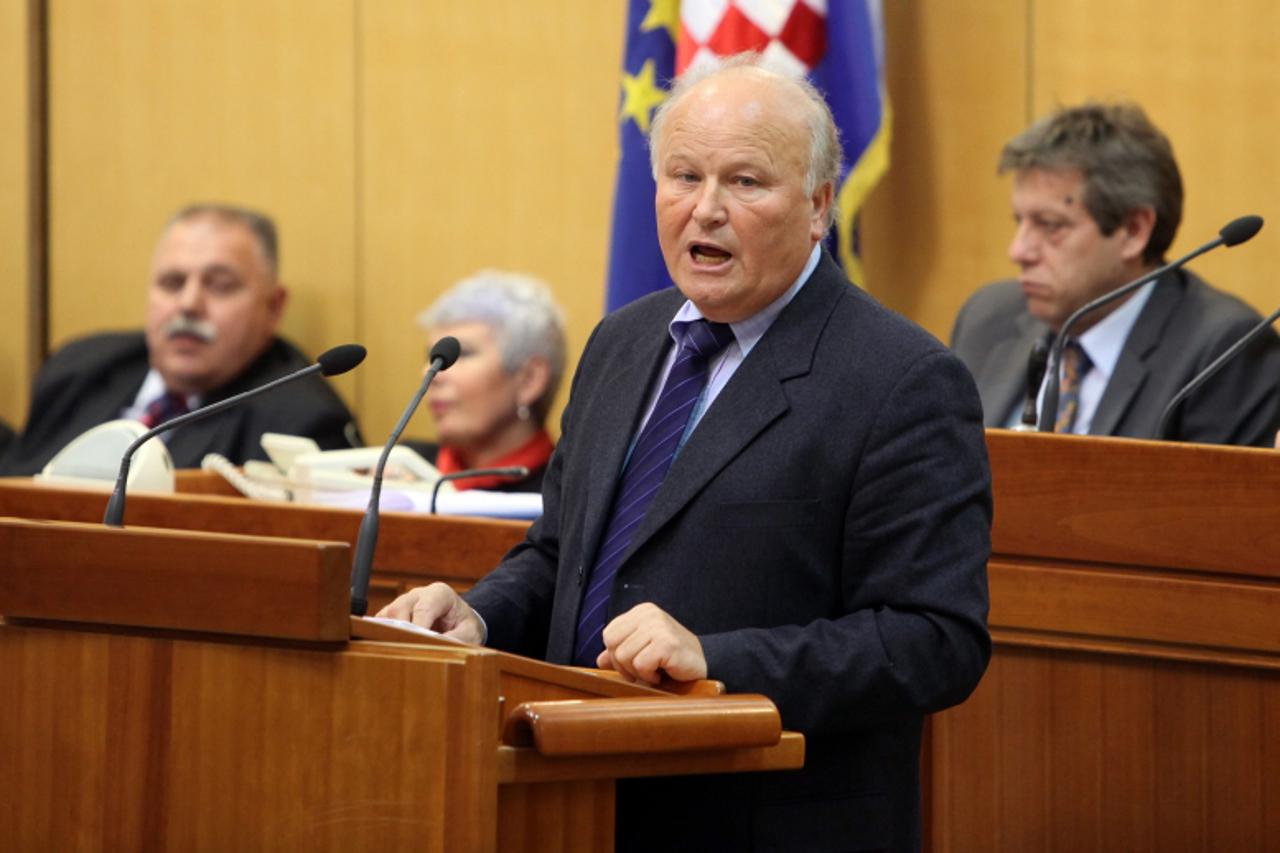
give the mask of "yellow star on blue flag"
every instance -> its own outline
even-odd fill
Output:
[[[646,61],[637,75],[631,75],[624,72],[622,81],[624,100],[620,113],[620,122],[629,118],[633,120],[642,133],[648,134],[652,112],[666,97],[667,93],[657,85],[655,78],[655,64],[652,58]]]

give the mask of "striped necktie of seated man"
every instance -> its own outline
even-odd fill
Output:
[[[1084,377],[1092,367],[1092,361],[1078,341],[1072,339],[1067,342],[1062,354],[1061,406],[1055,426],[1055,433],[1071,433],[1078,413],[1080,388]]]
[[[151,429],[174,418],[187,413],[189,409],[185,395],[171,391],[167,391],[164,395],[153,400],[139,419],[147,428]]]
[[[682,343],[648,421],[637,439],[616,490],[611,514],[592,568],[586,579],[586,589],[579,613],[573,662],[579,666],[594,667],[603,646],[601,635],[607,621],[608,604],[614,579],[631,543],[633,535],[657,492],[674,458],[694,407],[706,384],[709,364],[734,338],[730,325],[699,319],[685,327]]]

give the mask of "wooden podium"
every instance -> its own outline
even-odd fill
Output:
[[[1280,452],[1247,449],[992,431],[987,434],[995,490],[990,622],[996,652],[986,676],[969,701],[932,718],[924,749],[924,821],[928,848],[939,851],[1279,849],[1280,826]],[[151,632],[91,632],[8,626],[0,634],[0,673],[20,672],[18,700],[0,701],[0,756],[1,791],[18,790],[30,778],[43,799],[27,813],[0,795],[0,850],[15,826],[103,825],[87,787],[109,780],[164,779],[168,797],[245,795],[210,832],[230,832],[242,812],[255,821],[289,803],[309,803],[296,789],[342,790],[364,773],[371,790],[429,790],[422,779],[381,778],[427,766],[398,761],[427,725],[451,726],[442,708],[413,704],[420,688],[405,686],[428,670],[454,689],[510,709],[513,674],[539,687],[524,696],[611,695],[597,677],[478,650],[354,640],[298,641],[270,641],[252,634],[234,641]],[[405,587],[437,578],[465,587],[487,571],[524,532],[522,523],[384,515],[374,583],[383,600]],[[360,512],[259,504],[236,498],[193,494],[160,497],[137,494],[129,498],[128,524],[353,542]],[[497,776],[497,823],[504,851],[603,812],[591,806],[566,818],[572,791],[611,791],[611,784],[565,775],[550,789]],[[106,495],[40,488],[27,481],[0,481],[0,516],[98,521]],[[362,824],[361,835],[395,831],[396,820],[419,820],[418,803],[373,793],[362,811],[347,800],[328,813],[290,811],[290,827],[381,814],[379,828]],[[182,752],[181,776],[174,776],[170,730],[201,739],[200,748],[230,754],[243,740],[258,763],[201,774],[195,751]],[[554,774],[575,765],[490,740],[499,757],[496,774]],[[179,686],[236,723],[175,716],[161,727],[142,717],[169,714]],[[316,764],[295,766],[266,735],[302,710],[314,714],[291,741]],[[96,733],[102,754],[85,761],[55,750],[85,730]],[[603,776],[649,767],[638,756],[594,758]],[[378,761],[359,766],[349,740],[376,736]],[[12,751],[10,734],[40,721],[39,744]],[[111,820],[122,829],[162,818],[150,810],[128,818],[117,803]],[[770,751],[745,750],[715,756],[745,769]],[[37,651],[17,653],[18,638],[60,650],[46,667]],[[251,678],[227,679],[233,653],[253,661]],[[208,491],[217,484],[204,475],[182,475],[180,489]],[[389,730],[352,729],[355,714],[386,722]],[[323,685],[340,673],[360,686],[340,694]],[[527,830],[514,830],[507,810],[522,808]],[[663,773],[677,755],[646,756]],[[264,685],[292,679],[299,682],[287,692]],[[291,664],[301,668],[288,679],[278,673]],[[404,836],[430,834],[417,823]],[[435,655],[430,667],[413,656]]]
[[[933,717],[926,755],[930,772],[928,827],[936,851],[1042,851],[1280,850],[1280,452],[1256,449],[991,431],[987,432],[995,499],[993,553],[988,565],[994,657],[984,679],[968,702]]]
[[[763,696],[717,696],[706,681],[680,696],[348,616],[350,549],[345,543],[149,528],[112,529],[88,523],[0,518],[0,672],[7,692],[0,709],[0,850],[596,851],[613,849],[614,778],[796,768],[803,763],[803,737],[781,731],[776,710]]]

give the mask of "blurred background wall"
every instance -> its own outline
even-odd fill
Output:
[[[167,214],[194,199],[234,201],[272,212],[281,228],[282,274],[293,293],[284,331],[312,353],[352,339],[370,347],[367,365],[338,382],[372,442],[382,442],[417,383],[425,343],[412,317],[453,281],[483,265],[525,270],[549,280],[569,315],[572,362],[603,310],[625,6],[620,0],[490,0],[484,4],[402,0],[11,0],[0,4],[0,328],[0,416],[17,426],[24,420],[30,379],[46,348],[93,330],[139,326],[151,249]],[[1280,262],[1280,166],[1280,64],[1274,59],[1280,4],[1267,0],[938,0],[885,2],[888,89],[894,113],[891,167],[863,214],[863,249],[870,292],[945,340],[960,303],[980,283],[1010,274],[1008,180],[995,177],[995,159],[1002,142],[1052,106],[1092,97],[1137,99],[1174,142],[1187,190],[1187,211],[1174,254],[1199,245],[1237,214],[1259,213],[1273,222],[1249,247],[1214,254],[1193,265],[1210,280],[1269,313],[1280,294],[1271,279]],[[430,434],[421,414],[409,432]]]

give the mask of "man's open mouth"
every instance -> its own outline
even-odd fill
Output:
[[[722,263],[732,257],[730,253],[718,247],[706,244],[694,243],[689,250],[695,263],[712,265]]]

